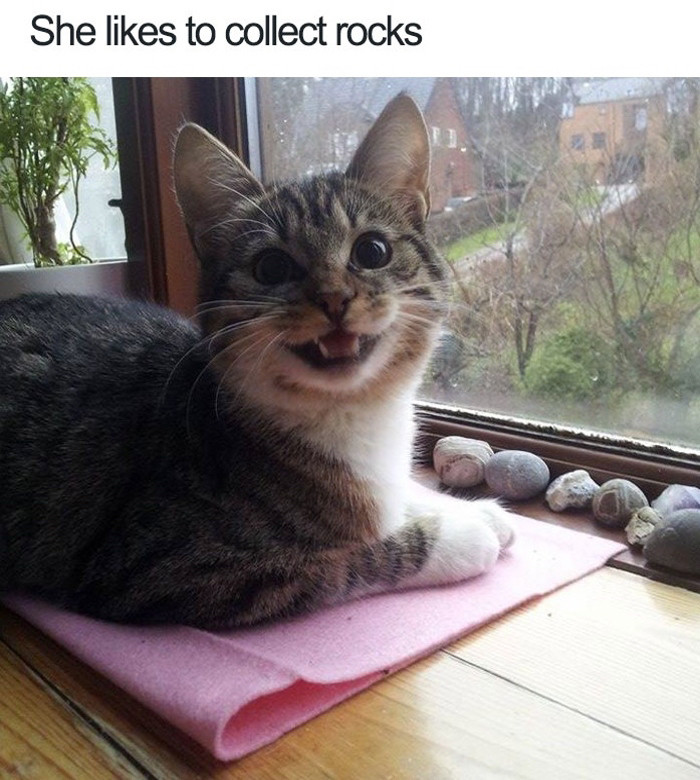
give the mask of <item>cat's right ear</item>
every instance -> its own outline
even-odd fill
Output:
[[[368,132],[354,156],[346,172],[348,176],[377,189],[399,204],[420,224],[424,223],[430,211],[429,181],[430,177],[430,147],[425,120],[415,101],[405,93],[401,93],[389,102]]]
[[[181,128],[177,137],[174,153],[174,179],[176,194],[188,228],[196,247],[204,235],[213,233],[218,225],[224,226],[226,221],[234,218],[237,203],[261,195],[264,191],[263,186],[239,158],[205,130],[196,124],[188,123]]]

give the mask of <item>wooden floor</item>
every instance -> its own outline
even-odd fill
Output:
[[[229,765],[219,763],[11,613],[0,609],[0,778],[196,778],[483,778],[498,777],[617,780],[700,778],[700,595],[608,567],[510,614],[431,657],[379,683],[248,758]]]

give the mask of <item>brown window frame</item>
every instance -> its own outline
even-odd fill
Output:
[[[132,264],[134,293],[191,315],[197,300],[197,264],[172,193],[170,164],[175,132],[184,121],[194,121],[204,126],[248,162],[249,156],[244,79],[240,78],[114,78],[114,88],[128,258]],[[651,444],[635,450],[622,438],[569,431],[556,426],[522,420],[511,420],[465,408],[446,407],[424,401],[418,405],[420,428],[417,457],[427,464],[435,440],[442,435],[460,435],[487,440],[495,449],[525,449],[544,457],[554,475],[576,468],[585,468],[599,481],[619,476],[633,479],[652,499],[669,483],[700,485],[700,456],[680,448]]]
[[[642,443],[635,449],[634,444],[622,438],[589,432],[570,431],[561,426],[523,419],[517,420],[465,408],[448,408],[439,404],[423,401],[418,404],[418,416],[421,434],[416,458],[428,464],[435,440],[441,436],[456,435],[486,440],[496,449],[525,449],[542,457],[548,464],[553,477],[578,468],[585,468],[597,482],[619,477],[634,480],[652,500],[669,484],[700,485],[700,458],[690,450],[653,443]]]
[[[134,294],[170,307],[187,316],[192,314],[197,301],[198,266],[173,193],[171,167],[172,149],[178,128],[187,121],[196,122],[219,138],[244,159],[248,159],[248,152],[243,79],[228,78],[114,78],[113,87],[122,190],[121,208],[124,216],[127,254],[130,264],[131,289]]]

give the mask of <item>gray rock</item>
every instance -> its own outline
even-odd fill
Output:
[[[628,480],[622,479],[612,479],[603,484],[593,498],[592,506],[595,519],[606,527],[623,528],[627,525],[635,511],[643,507],[648,506],[648,502],[644,494],[638,487]]]
[[[666,488],[655,500],[651,502],[651,506],[662,516],[666,516],[676,511],[683,509],[700,509],[700,488],[684,485],[674,484]]]
[[[643,552],[648,561],[653,564],[663,566],[676,571],[688,574],[700,575],[700,509],[684,509],[673,513],[666,517],[664,523],[655,529],[644,546]]]
[[[479,484],[485,480],[485,464],[493,455],[493,451],[489,444],[483,441],[457,436],[451,436],[440,439],[436,444],[433,451],[433,462],[435,470],[443,484],[453,487],[471,487]]]
[[[516,450],[505,450],[495,454],[486,464],[485,475],[487,483],[492,490],[503,497],[514,500],[524,500],[533,497],[545,489],[550,479],[550,472],[545,462],[540,458],[532,453]]]
[[[554,511],[559,512],[569,508],[583,508],[591,505],[593,497],[600,487],[590,476],[587,471],[581,469],[563,474],[555,479],[548,488],[545,497],[548,505]]]
[[[625,530],[628,541],[630,545],[643,545],[654,530],[665,521],[657,511],[650,507],[643,507],[634,512]]]

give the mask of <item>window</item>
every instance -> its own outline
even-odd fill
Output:
[[[634,124],[635,130],[640,132],[647,129],[647,120],[648,122],[647,107],[645,106],[634,106]]]
[[[700,200],[683,195],[697,187],[700,141],[684,124],[662,127],[642,145],[616,150],[615,155],[644,158],[644,178],[616,180],[614,158],[604,171],[569,152],[585,150],[584,133],[558,135],[566,100],[562,79],[449,79],[447,86],[438,79],[274,79],[257,81],[264,112],[290,105],[284,115],[264,114],[262,144],[266,150],[264,175],[269,178],[318,170],[334,132],[349,132],[353,120],[359,140],[390,98],[406,89],[423,108],[436,87],[453,89],[459,104],[476,108],[464,118],[464,131],[473,143],[466,150],[468,164],[452,169],[436,155],[431,173],[432,211],[429,225],[455,279],[444,337],[421,390],[425,400],[505,423],[586,432],[585,436],[617,437],[700,452],[700,214]],[[456,193],[476,194],[458,212],[445,206]],[[597,131],[590,138],[593,148],[606,149],[607,134]],[[542,102],[522,106],[518,101],[530,90]],[[682,156],[674,139],[687,139]],[[429,132],[434,143],[440,128],[432,126]],[[668,114],[663,121],[674,122],[677,114]]]
[[[447,136],[447,144],[448,148],[457,148],[457,131],[451,128],[446,130]]]
[[[431,126],[431,141],[433,146],[439,146],[441,141],[441,133],[440,128],[436,126]]]
[[[95,157],[91,160],[85,179],[81,184],[79,205],[80,211],[76,227],[77,235],[93,259],[111,259],[122,258],[126,256],[124,245],[124,225],[120,209],[109,205],[110,200],[118,201],[121,197],[120,174],[118,164],[106,169],[99,158]],[[104,129],[108,137],[116,146],[116,133],[113,97],[110,78],[89,78],[97,94],[100,111],[99,125]],[[67,197],[66,204],[71,220],[75,213],[75,200]]]

